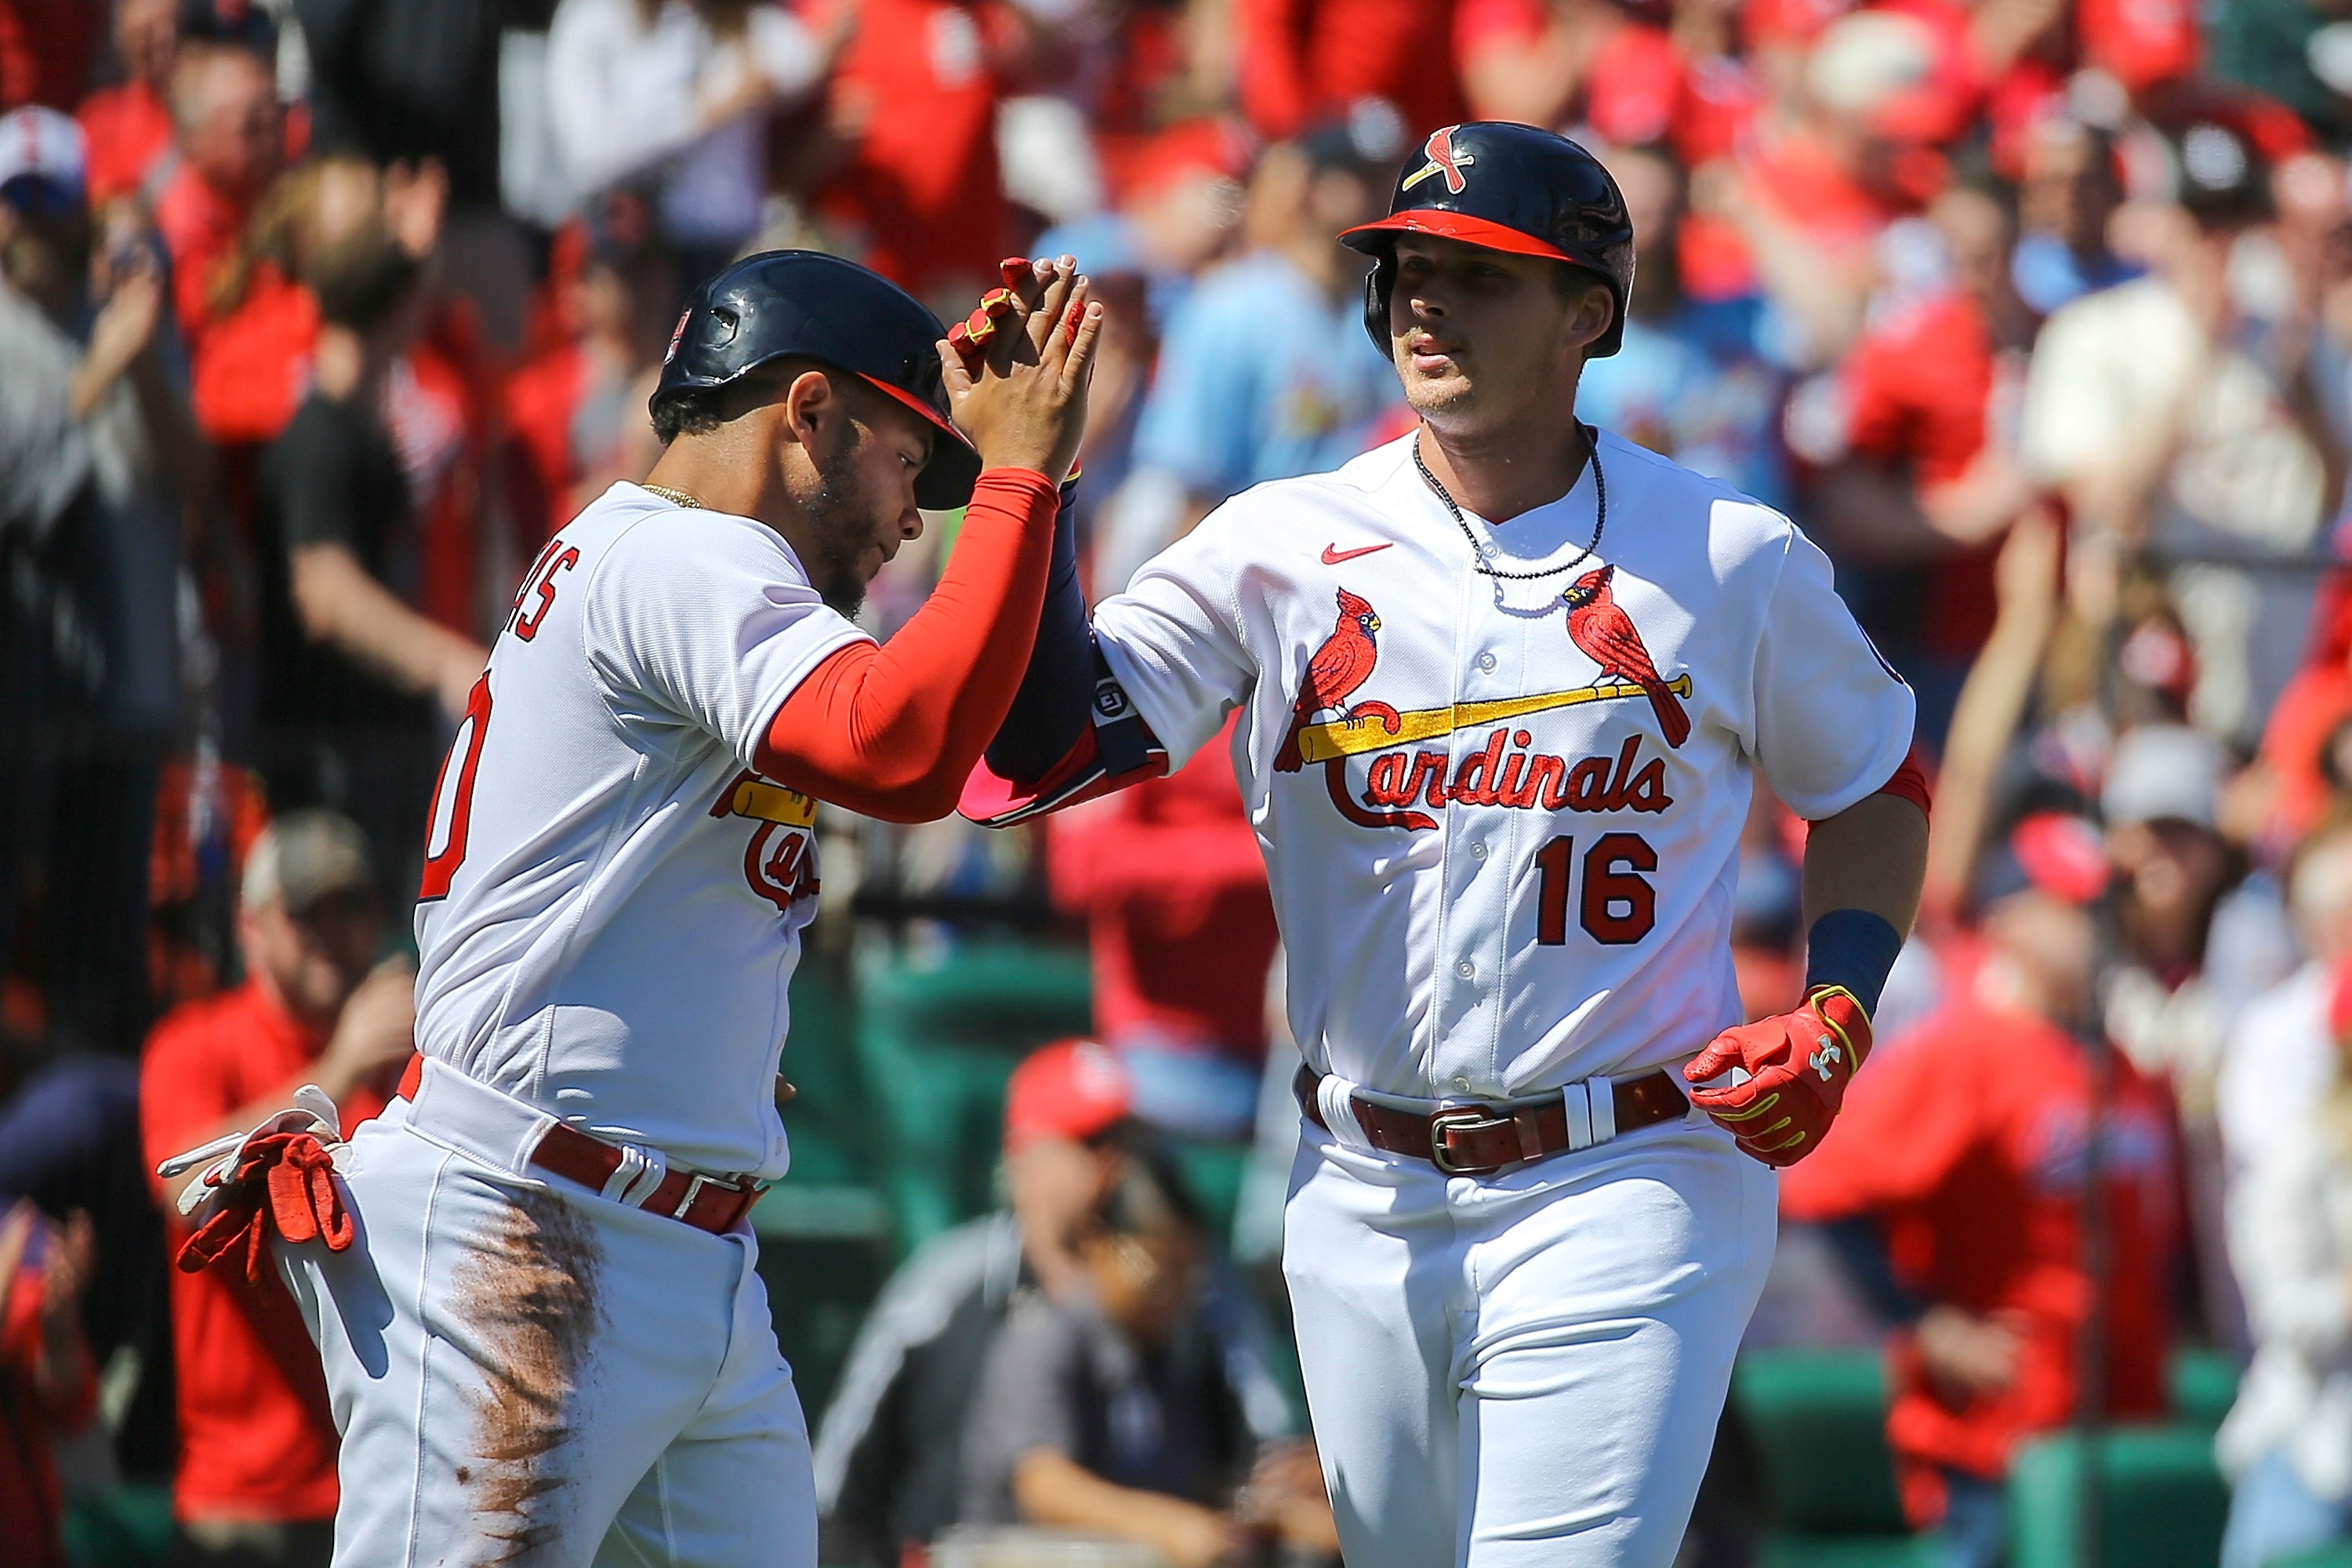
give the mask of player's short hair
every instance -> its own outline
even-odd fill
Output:
[[[767,362],[732,382],[714,388],[677,393],[662,400],[652,414],[655,433],[665,448],[680,435],[708,435],[760,407],[778,400],[798,376],[812,370],[825,375],[835,395],[848,400],[855,410],[863,410],[871,395],[856,377],[842,374],[823,361],[802,355],[787,355]]]

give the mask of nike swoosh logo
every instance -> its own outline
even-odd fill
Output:
[[[1393,542],[1384,542],[1341,551],[1335,544],[1328,544],[1323,550],[1321,555],[1322,563],[1327,565],[1336,565],[1360,556],[1389,548]]]

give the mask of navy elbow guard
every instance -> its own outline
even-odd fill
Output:
[[[1829,911],[1814,921],[1808,933],[1805,992],[1809,994],[1821,986],[1840,986],[1851,993],[1868,1016],[1875,1014],[1886,981],[1904,944],[1904,938],[1885,918],[1865,910],[1848,908]]]

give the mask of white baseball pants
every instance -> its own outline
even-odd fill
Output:
[[[314,1243],[281,1248],[281,1263],[320,1348],[341,1444],[336,1568],[484,1564],[815,1568],[816,1512],[803,1412],[775,1340],[749,1232],[715,1236],[563,1182],[518,1174],[543,1121],[520,1104],[431,1063],[415,1107],[404,1100],[361,1129],[340,1160],[357,1215],[359,1240],[340,1255]]]
[[[1306,1125],[1286,1211],[1285,1258],[1310,1413],[1349,1568],[1664,1568],[1675,1557],[1709,1453],[1738,1342],[1766,1277],[1776,1234],[1776,1179],[1710,1124],[1694,1120],[1648,1129],[1491,1178],[1448,1178],[1425,1163],[1345,1146]]]

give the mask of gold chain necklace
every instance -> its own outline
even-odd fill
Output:
[[[644,482],[640,488],[680,508],[694,510],[705,510],[704,503],[686,492],[662,486]]]

